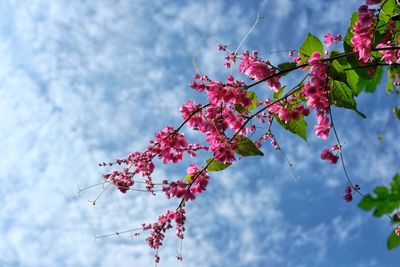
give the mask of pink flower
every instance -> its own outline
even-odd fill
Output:
[[[333,42],[337,42],[341,40],[342,39],[341,35],[339,35],[333,36],[332,34],[328,33],[326,33],[324,37],[324,42],[326,45],[326,47],[329,47]]]
[[[314,130],[317,136],[318,136],[323,139],[327,139],[329,135],[329,132],[333,125],[329,124],[329,119],[326,117],[322,116],[318,116],[318,121],[317,125],[314,126]]]
[[[322,160],[326,160],[330,162],[332,164],[336,164],[339,158],[338,156],[333,154],[329,149],[324,149],[321,153],[321,158]]]
[[[248,51],[243,53],[243,58],[239,66],[239,72],[246,74],[250,78],[258,81],[263,79],[268,78],[266,81],[268,85],[273,91],[278,92],[281,87],[279,80],[280,76],[270,77],[276,73],[277,69],[273,67],[267,62],[261,61],[263,60],[258,59],[256,50],[251,56]]]
[[[395,234],[399,237],[400,237],[400,225],[398,226],[397,226],[395,230]]]
[[[375,5],[380,4],[381,0],[366,0],[366,4],[369,5]]]
[[[353,44],[355,52],[358,52],[359,56],[359,60],[363,63],[367,63],[373,59],[373,58],[370,52],[371,48],[374,29],[374,22],[375,14],[373,10],[368,9],[368,5],[363,5],[358,8],[359,13],[359,17],[357,21],[354,25],[352,30],[354,35],[351,40],[352,45]],[[370,2],[375,2],[374,0]]]

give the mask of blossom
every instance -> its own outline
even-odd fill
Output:
[[[323,139],[327,139],[329,135],[330,129],[333,127],[331,126],[333,125],[329,124],[329,120],[328,118],[321,115],[319,115],[317,121],[317,125],[314,126],[314,130],[317,136],[318,136]]]
[[[331,35],[333,34],[327,33],[324,36],[324,42],[326,45],[326,47],[329,47],[333,42],[337,42],[341,40],[342,38],[340,34],[339,34],[335,36]]]
[[[266,82],[272,91],[278,92],[281,87],[279,80],[280,79],[279,75],[272,77],[277,71],[277,69],[271,66],[269,62],[260,60],[254,51],[252,56],[247,52],[243,53],[243,58],[239,66],[239,72],[249,76],[250,79],[253,79],[258,81],[263,80],[267,78]]]
[[[358,58],[362,63],[366,63],[373,59],[373,58],[370,52],[373,38],[374,26],[374,19],[375,15],[374,11],[369,9],[367,5],[361,5],[358,10],[359,12],[359,16],[357,21],[354,25],[352,30],[354,35],[351,40],[351,42],[354,47],[354,51],[358,53]],[[372,2],[377,2],[375,1],[369,1]]]
[[[338,156],[333,154],[329,149],[324,149],[321,153],[321,158],[322,160],[326,160],[332,164],[336,164],[339,158]]]

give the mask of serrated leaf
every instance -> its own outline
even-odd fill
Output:
[[[282,127],[287,130],[297,135],[306,141],[307,141],[307,123],[304,119],[304,117],[301,117],[297,120],[290,120],[286,123],[280,120],[278,116],[275,115],[275,118]]]
[[[393,230],[389,236],[387,240],[387,247],[390,251],[391,250],[399,246],[400,244],[400,237],[397,236],[394,230]]]
[[[223,163],[216,160],[212,158],[210,158],[206,160],[206,162],[208,165],[207,170],[210,172],[219,171],[223,170],[227,168],[232,164],[230,163]]]
[[[366,211],[368,211],[374,208],[375,206],[375,200],[370,194],[366,194],[361,200],[358,205],[358,207]]]
[[[238,146],[238,148],[234,151],[238,154],[242,156],[264,156],[264,153],[258,149],[252,141],[248,138],[244,136],[240,135],[238,135],[235,139],[236,143]]]
[[[313,52],[319,52],[322,56],[323,54],[323,45],[321,41],[315,36],[310,33],[309,32],[306,38],[301,46],[299,50],[300,56],[300,58],[302,62],[306,62]]]

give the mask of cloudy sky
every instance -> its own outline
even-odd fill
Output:
[[[0,0],[0,152],[0,266],[153,266],[153,252],[147,246],[144,237],[121,236],[94,240],[93,236],[134,228],[145,222],[153,222],[161,212],[176,207],[177,201],[166,201],[164,196],[151,196],[135,192],[124,195],[114,190],[106,192],[94,207],[89,203],[102,189],[96,188],[86,191],[79,197],[76,189],[100,182],[103,170],[96,163],[122,157],[144,148],[150,138],[167,124],[178,125],[180,121],[179,106],[196,95],[187,86],[195,70],[191,61],[195,57],[202,72],[213,78],[222,78],[228,73],[223,67],[223,55],[216,50],[216,39],[235,49],[260,13],[262,18],[242,47],[252,50],[256,49],[275,62],[286,59],[286,53],[270,53],[298,48],[308,31],[320,37],[327,32],[344,34],[350,14],[361,4],[361,0],[333,0],[195,1],[102,0],[98,1]],[[276,128],[277,138],[301,179],[294,180],[292,172],[279,153],[266,145],[263,157],[244,159],[225,171],[213,174],[209,190],[187,207],[188,218],[186,237],[183,243],[184,266],[327,266],[384,267],[398,266],[400,250],[386,252],[386,238],[391,229],[387,220],[374,218],[356,207],[358,196],[351,204],[343,201],[345,178],[340,166],[332,166],[318,159],[320,150],[334,143],[333,138],[323,143],[310,133],[309,144]],[[351,177],[367,192],[376,185],[388,183],[399,166],[400,143],[396,141],[400,131],[391,113],[395,97],[387,95],[383,86],[377,93],[359,95],[359,109],[369,117],[365,121],[350,111],[334,110],[337,129],[344,145],[344,155]],[[162,266],[178,266],[175,258],[179,243],[173,235],[168,236],[160,253]],[[159,168],[156,176],[174,179],[183,176],[186,167],[182,165],[175,167]],[[385,134],[382,143],[377,140],[378,134]]]

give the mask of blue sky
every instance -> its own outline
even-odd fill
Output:
[[[94,240],[93,236],[137,227],[143,222],[153,222],[164,210],[176,208],[176,201],[165,201],[165,197],[134,193],[123,195],[114,190],[106,193],[94,207],[87,200],[95,197],[99,190],[88,191],[78,198],[77,187],[100,182],[102,171],[96,163],[123,157],[131,152],[143,149],[150,138],[167,124],[178,125],[180,121],[179,105],[196,96],[187,86],[194,72],[192,58],[196,55],[202,72],[214,78],[221,78],[228,73],[223,68],[223,55],[215,49],[216,44],[209,35],[235,48],[254,22],[258,12],[263,18],[242,48],[257,49],[275,62],[285,59],[287,53],[268,53],[283,50],[296,49],[309,31],[320,37],[327,32],[344,34],[350,15],[362,1],[354,0],[323,1],[319,0],[207,1],[147,1],[143,0],[109,1],[4,1],[0,2],[0,143],[2,158],[0,162],[0,266],[153,266],[153,251],[147,248],[144,237],[116,237]],[[399,250],[388,252],[385,248],[386,238],[391,229],[386,219],[376,219],[356,207],[357,198],[350,204],[343,202],[345,180],[341,166],[332,166],[318,159],[321,149],[334,143],[333,139],[324,142],[309,134],[310,145],[276,127],[277,138],[301,177],[297,182],[292,179],[292,173],[280,154],[266,145],[264,157],[243,160],[223,172],[214,174],[207,192],[187,207],[188,219],[186,237],[183,243],[184,266],[327,266],[384,267],[398,266]],[[387,183],[398,169],[400,145],[396,140],[400,130],[393,121],[386,130],[382,146],[376,139],[391,119],[393,97],[387,96],[382,86],[376,94],[359,95],[359,109],[369,117],[364,121],[351,111],[334,110],[337,128],[344,144],[344,155],[351,176],[366,192],[378,184]],[[171,234],[160,252],[162,266],[178,266],[175,258],[179,243]],[[187,167],[180,165],[176,167],[158,168],[157,177],[181,178]]]

